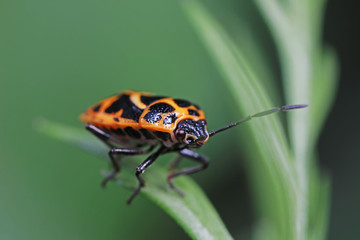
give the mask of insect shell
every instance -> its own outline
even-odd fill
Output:
[[[199,147],[206,143],[209,137],[206,127],[205,114],[198,106],[185,100],[159,96],[153,96],[147,93],[127,91],[119,95],[113,96],[103,100],[94,106],[89,108],[85,113],[81,115],[81,120],[86,123],[97,127],[115,138],[119,144],[125,147],[138,147],[146,145],[155,145],[159,143],[169,148],[174,146],[179,147],[182,145],[192,148]]]

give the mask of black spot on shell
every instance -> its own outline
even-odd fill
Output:
[[[151,106],[150,106],[149,110],[150,112],[155,111],[159,113],[164,113],[171,112],[175,110],[175,108],[168,104],[164,103],[159,103],[155,104]]]
[[[107,108],[105,110],[106,113],[115,113],[119,111],[124,107],[122,106],[126,103],[124,102],[130,101],[129,96],[126,95],[122,95]],[[123,96],[127,96],[125,97]],[[125,98],[127,97],[127,99]]]
[[[114,121],[119,122],[120,121],[119,118],[115,117],[114,118],[113,117]]]
[[[180,107],[188,107],[192,105],[191,103],[185,100],[179,99],[174,99],[174,102]]]
[[[172,124],[173,123],[174,123],[177,118],[177,117],[176,113],[170,113],[169,115],[164,118],[163,123],[163,124],[168,125]]]
[[[145,129],[140,129],[139,131],[141,132],[146,139],[155,139],[155,138],[150,132]]]
[[[200,116],[200,114],[195,110],[189,109],[188,111],[190,115],[195,116]]]
[[[140,101],[146,105],[149,105],[154,102],[160,99],[165,98],[167,97],[159,96],[141,96],[140,100],[142,100]]]
[[[133,107],[132,105],[132,110],[128,111],[125,111],[125,108],[124,111],[121,116],[121,117],[134,120],[134,121],[138,122],[141,114],[142,114],[142,110],[141,110],[134,105]]]
[[[174,111],[175,109],[175,108],[168,104],[164,103],[158,103],[151,106],[150,105],[149,111],[144,117],[145,120],[150,123],[154,123],[159,121],[162,119],[161,114]]]
[[[124,130],[129,136],[134,138],[139,139],[141,138],[141,134],[137,131],[135,130],[131,127],[126,127]]]
[[[170,139],[171,137],[171,135],[170,134],[166,132],[154,131],[154,134],[160,139],[164,141],[166,141]]]
[[[148,113],[144,116],[144,118],[145,120],[150,123],[154,123],[160,121],[161,119],[162,118],[160,113],[154,112],[150,112]]]
[[[120,95],[118,99],[111,104],[105,111],[107,113],[115,113],[123,109],[123,113],[122,113],[121,117],[133,120],[137,122],[139,121],[139,118],[143,111],[143,110],[139,108],[135,105],[133,103],[130,99],[129,95],[123,94],[121,95]]]
[[[99,112],[101,105],[102,104],[99,104],[93,108],[94,113],[95,112]]]

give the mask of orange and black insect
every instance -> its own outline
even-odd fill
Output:
[[[167,180],[170,187],[181,194],[183,193],[173,185],[172,180],[177,177],[183,175],[188,175],[206,169],[209,164],[209,159],[191,150],[193,148],[198,148],[205,144],[211,137],[220,132],[228,129],[255,118],[278,112],[306,107],[308,105],[291,105],[275,108],[254,114],[217,130],[208,132],[204,113],[199,106],[190,102],[185,100],[153,95],[147,93],[130,91],[125,92],[108,98],[89,108],[86,112],[81,115],[81,119],[86,125],[86,129],[88,130],[107,145],[110,147],[109,155],[113,168],[112,172],[103,179],[102,186],[105,186],[108,181],[114,178],[120,170],[118,162],[120,156],[133,155],[141,155],[153,152],[136,169],[135,175],[140,183],[127,202],[129,205],[145,184],[141,175],[160,155],[172,152],[177,152],[179,156],[172,165],[173,170],[168,176]],[[176,171],[174,170],[182,157],[185,157],[196,162],[201,164],[191,168]]]

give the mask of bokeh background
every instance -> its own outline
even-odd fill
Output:
[[[98,186],[102,178],[99,171],[107,167],[107,163],[97,157],[66,144],[49,138],[36,132],[33,127],[33,121],[39,117],[82,128],[77,116],[91,104],[120,90],[129,89],[145,91],[188,99],[202,106],[207,114],[209,128],[213,129],[234,120],[236,109],[219,73],[190,25],[177,1],[154,0],[150,1],[128,1],[66,0],[58,1],[36,0],[0,0],[0,207],[0,239],[170,239],[188,239],[187,235],[174,221],[155,205],[140,195],[131,207],[124,204],[130,193],[111,184],[105,191]],[[360,234],[359,222],[360,202],[359,178],[358,170],[360,166],[358,97],[359,85],[358,51],[359,33],[355,25],[359,20],[355,5],[350,1],[329,0],[325,16],[324,41],[335,48],[339,56],[341,68],[337,99],[320,139],[318,152],[323,170],[331,175],[333,183],[329,239],[357,239]],[[212,158],[211,166],[206,172],[193,176],[208,195],[233,235],[247,237],[250,233],[254,215],[244,167],[232,159],[244,157],[237,146],[235,134],[228,132],[215,138],[199,151]],[[206,1],[206,5],[230,31],[238,26],[237,21],[251,20],[248,25],[256,27],[256,32],[269,59],[276,59],[276,52],[266,27],[251,1],[214,1]],[[280,76],[277,61],[271,67],[274,74]]]

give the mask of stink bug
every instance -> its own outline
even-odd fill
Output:
[[[134,190],[127,202],[129,205],[145,184],[145,182],[141,175],[160,155],[176,151],[179,155],[172,165],[172,172],[168,175],[167,180],[170,187],[178,192],[182,195],[181,190],[175,187],[171,181],[178,176],[191,174],[198,172],[207,168],[209,164],[209,159],[191,150],[193,148],[198,148],[204,145],[208,139],[218,133],[250,120],[256,117],[260,117],[274,113],[284,111],[306,107],[308,105],[292,105],[275,108],[251,115],[241,120],[228,125],[216,130],[208,132],[204,113],[197,105],[185,100],[153,95],[146,93],[129,91],[104,99],[90,108],[80,116],[82,121],[86,124],[86,129],[110,147],[109,156],[114,170],[102,181],[103,188],[109,180],[113,179],[120,170],[118,162],[120,156],[131,155],[141,155],[153,152],[136,169],[135,174],[139,182],[138,187]],[[174,170],[182,157],[185,157],[196,162],[200,163],[200,165],[186,169],[176,171]]]

